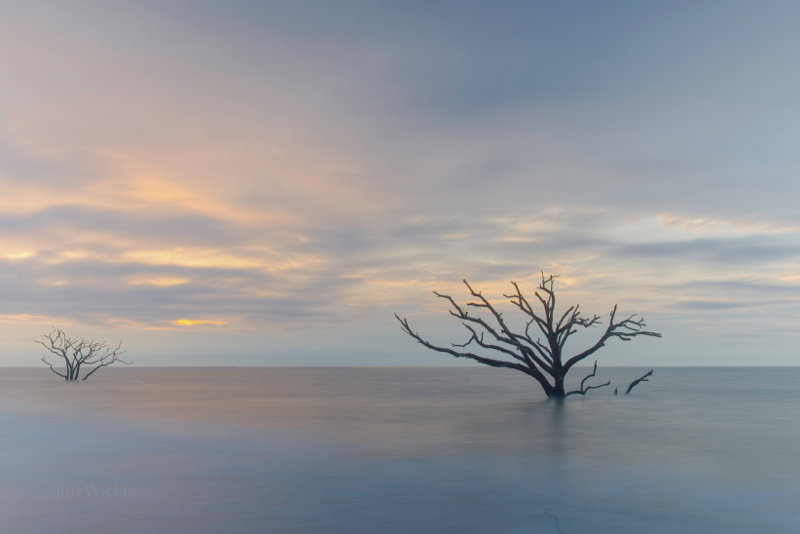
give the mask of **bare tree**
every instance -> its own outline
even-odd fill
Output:
[[[122,341],[115,347],[109,345],[105,342],[88,339],[81,337],[70,337],[61,329],[54,328],[49,334],[42,335],[40,340],[34,341],[41,345],[50,353],[42,357],[42,361],[47,364],[52,372],[68,381],[85,380],[101,368],[117,363],[128,365],[132,363],[119,358],[124,352],[121,348]],[[49,360],[53,355],[60,359],[56,364],[58,368]],[[61,368],[63,363],[63,373]]]
[[[584,317],[579,310],[579,305],[572,305],[559,315],[556,312],[556,299],[554,284],[557,275],[546,276],[542,273],[541,281],[534,293],[535,301],[530,300],[524,295],[516,282],[511,282],[515,292],[503,296],[523,313],[526,323],[523,331],[514,331],[493,304],[465,280],[463,282],[474,300],[460,306],[451,296],[433,291],[437,297],[447,300],[451,307],[449,314],[458,319],[471,336],[462,344],[451,343],[449,347],[432,344],[411,328],[408,320],[395,314],[404,332],[429,349],[461,358],[467,358],[489,366],[515,369],[528,375],[537,381],[549,398],[562,398],[576,394],[584,395],[590,390],[605,386],[610,383],[586,386],[586,382],[596,374],[596,361],[592,372],[582,380],[578,390],[565,391],[565,379],[571,369],[603,347],[607,341],[615,338],[626,342],[638,336],[662,337],[660,333],[645,330],[645,320],[641,317],[633,315],[618,320],[616,304],[610,312],[608,323],[597,341],[586,349],[569,357],[565,356],[564,349],[567,340],[581,329],[587,329],[601,324],[600,316]],[[471,345],[482,349],[480,354],[467,350]],[[484,310],[482,314],[470,314],[469,308]],[[492,356],[484,356],[488,351]]]

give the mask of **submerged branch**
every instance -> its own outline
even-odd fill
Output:
[[[602,384],[585,386],[588,380],[596,375],[597,367],[597,361],[595,361],[592,372],[584,377],[581,382],[579,389],[568,392],[565,395],[565,397],[575,394],[586,395],[587,392],[593,389],[598,389],[610,385],[610,380]]]
[[[632,389],[642,382],[650,381],[646,378],[652,376],[654,371],[651,369],[646,373],[642,376],[632,382],[628,387],[625,393],[626,395],[630,393]]]

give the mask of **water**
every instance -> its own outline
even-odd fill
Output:
[[[663,368],[626,398],[607,388],[561,403],[547,402],[529,377],[512,371],[483,368],[348,369],[127,368],[102,370],[86,382],[65,385],[45,369],[5,369],[0,380],[0,508],[4,533],[122,533],[145,532],[203,533],[422,532],[604,533],[786,533],[800,530],[800,368]],[[643,369],[600,369],[623,389]]]

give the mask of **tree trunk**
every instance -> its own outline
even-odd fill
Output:
[[[555,377],[554,380],[554,385],[553,385],[546,389],[545,393],[546,393],[548,398],[565,398],[566,394],[564,386],[564,376],[560,377]]]
[[[556,375],[554,378],[554,384],[551,391],[547,393],[549,398],[564,398],[566,395],[564,384],[564,375]]]

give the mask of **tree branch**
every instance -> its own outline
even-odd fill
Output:
[[[662,337],[661,333],[643,330],[646,325],[643,318],[632,315],[626,319],[619,322],[614,322],[617,309],[615,304],[609,315],[609,325],[601,337],[593,346],[568,360],[564,367],[568,370],[577,363],[586,358],[604,346],[606,341],[612,337],[616,337],[624,341],[629,341],[635,337],[642,336]]]
[[[48,365],[51,371],[57,375],[61,377],[66,379],[67,375],[62,374],[55,369],[51,362],[49,362],[46,358],[46,356],[43,356],[41,360],[43,362]]]
[[[450,348],[437,346],[421,337],[421,335],[410,327],[408,320],[395,314],[396,319],[400,322],[403,331],[428,349],[452,355],[454,357],[471,359],[480,363],[493,367],[502,367],[514,369],[525,373],[537,380],[546,390],[551,387],[544,375],[539,370],[520,363],[510,362],[502,360],[492,359],[469,352],[462,352],[454,350]]]
[[[502,336],[492,328],[482,319],[469,316],[464,312],[464,319],[477,323],[485,328],[499,341],[513,346],[519,350],[525,361],[532,370],[537,370],[536,365],[548,372],[552,372],[552,362],[548,362],[546,357],[542,359],[528,347],[519,342],[520,335],[513,333],[502,318],[502,314],[498,312],[492,304],[479,292],[475,291],[465,279],[463,281],[472,296],[480,300],[480,302],[473,302],[467,303],[467,306],[479,307],[487,309],[494,318],[504,335]]]

